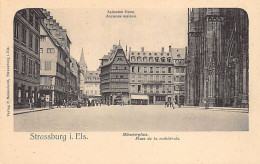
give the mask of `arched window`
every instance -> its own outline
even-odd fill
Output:
[[[149,57],[149,62],[153,62],[153,57]]]
[[[157,56],[155,59],[155,62],[159,62],[159,58]]]
[[[141,61],[141,57],[139,55],[137,58],[137,61]]]
[[[169,62],[171,62],[171,58],[169,58],[171,57],[167,58],[167,62],[171,63]]]
[[[133,55],[131,58],[131,61],[135,61],[135,57]]]
[[[147,57],[143,57],[143,61],[146,62],[147,62]]]

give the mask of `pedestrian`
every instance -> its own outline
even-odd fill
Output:
[[[34,98],[32,98],[31,103],[32,110],[34,110]]]
[[[44,97],[42,96],[40,101],[41,103],[41,108],[45,107],[44,106]]]
[[[165,107],[167,107],[167,103],[168,104],[166,100],[165,102]]]
[[[63,105],[65,109],[66,107],[66,101],[67,100],[63,99]]]
[[[44,108],[46,108],[46,98],[44,96],[44,102],[43,100],[44,104]]]
[[[57,108],[61,108],[60,103],[61,105],[60,99],[57,99]]]
[[[52,99],[50,99],[49,106],[50,109],[52,109]]]
[[[176,101],[174,100],[172,104],[173,109],[175,109],[175,105]]]

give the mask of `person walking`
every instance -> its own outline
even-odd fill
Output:
[[[34,110],[34,98],[32,96],[31,103],[32,110]]]
[[[174,99],[172,105],[173,109],[175,109],[175,105],[176,101]]]
[[[60,104],[61,105],[60,99],[57,99],[57,108],[61,108]]]

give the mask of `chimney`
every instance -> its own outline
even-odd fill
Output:
[[[169,52],[172,52],[172,49],[170,44],[169,48]]]
[[[141,52],[144,52],[144,47],[141,47]]]
[[[130,60],[131,47],[129,47],[128,58],[129,62]]]
[[[164,47],[162,47],[161,52],[164,53]]]

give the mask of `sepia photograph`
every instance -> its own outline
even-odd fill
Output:
[[[153,132],[200,131],[249,131],[249,45],[249,19],[246,11],[240,8],[181,8],[177,10],[167,9],[150,9],[146,8],[118,9],[93,8],[79,9],[33,8],[23,8],[14,14],[13,25],[13,96],[14,132],[33,132],[100,131],[149,131]]]
[[[47,0],[0,0],[0,78],[0,163],[21,164],[49,163],[60,164],[80,163],[95,164],[230,164],[260,164],[259,152],[260,148],[259,92],[260,87],[258,83],[260,74],[259,63],[259,18],[258,1],[212,0],[183,1],[169,0],[158,1],[154,0],[115,0],[111,1],[101,0],[94,1],[84,0],[75,1],[61,0],[57,1]]]

